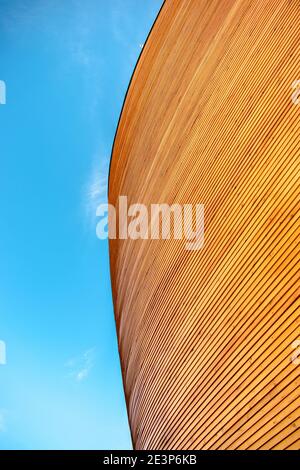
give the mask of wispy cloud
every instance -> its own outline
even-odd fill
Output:
[[[90,374],[90,373],[94,366],[95,362],[95,348],[91,348],[86,350],[82,355],[72,358],[65,363],[65,367],[69,370],[68,376],[74,379],[78,382],[80,382],[87,378]]]
[[[86,110],[92,121],[96,119],[99,112],[101,103],[103,99],[103,80],[105,68],[107,67],[106,61],[99,43],[99,24],[101,24],[101,19],[99,16],[102,9],[93,7],[94,2],[89,3],[84,9],[82,6],[82,2],[77,0],[73,0],[73,9],[70,18],[70,27],[65,33],[65,40],[66,54],[71,59],[71,63],[77,67],[78,73],[82,81],[82,91],[84,95],[84,101]]]
[[[109,163],[109,159],[103,159],[98,164],[94,164],[91,173],[90,177],[87,183],[84,188],[84,202],[85,212],[88,219],[90,223],[94,224],[96,215],[96,210],[99,205],[107,202],[108,181]]]

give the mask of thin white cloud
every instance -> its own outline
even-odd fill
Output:
[[[96,215],[96,211],[98,206],[107,202],[108,181],[109,163],[109,159],[104,159],[99,163],[94,165],[92,169],[90,177],[87,183],[84,188],[84,200],[85,212],[89,222],[94,226]]]
[[[76,41],[71,42],[70,45],[71,56],[74,61],[78,64],[86,68],[88,68],[92,67],[93,57],[88,49],[85,45],[84,40],[80,41],[79,39],[76,43]]]
[[[65,363],[65,367],[69,369],[68,376],[74,379],[78,382],[80,382],[88,378],[94,366],[95,362],[95,348],[90,348],[84,352],[81,356],[75,357],[70,359]]]
[[[82,93],[84,94],[84,104],[88,114],[92,120],[96,117],[103,96],[103,89],[102,87],[104,71],[107,65],[100,46],[98,48],[96,42],[99,32],[99,21],[96,20],[102,9],[97,8],[96,10],[88,8],[82,8],[82,1],[73,0],[73,9],[70,18],[70,23],[69,27],[64,34],[65,38],[66,56],[71,59],[71,63],[77,67],[78,74],[81,78]]]

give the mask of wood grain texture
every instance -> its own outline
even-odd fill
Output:
[[[185,240],[110,240],[110,254],[113,296],[123,377],[133,442],[137,449],[299,449],[300,435],[300,367],[291,363],[292,343],[300,337],[300,274],[299,270],[300,212],[300,107],[292,103],[292,83],[300,77],[300,4],[298,0],[210,0],[166,0],[143,51],[133,77],[123,109],[113,149],[109,186],[109,202],[117,206],[118,195],[128,195],[128,203],[203,203],[205,207],[205,247],[197,252],[185,251]]]

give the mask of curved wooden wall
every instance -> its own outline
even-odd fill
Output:
[[[197,252],[185,251],[185,241],[110,240],[110,249],[113,295],[125,391],[134,446],[141,449],[300,449],[300,367],[291,362],[292,343],[300,337],[299,273],[300,157],[300,107],[292,103],[292,83],[300,77],[300,4],[298,0],[167,0],[160,13],[135,71],[124,106],[114,146],[110,175],[109,201],[117,205],[118,195],[127,195],[130,203],[205,203],[205,247]]]

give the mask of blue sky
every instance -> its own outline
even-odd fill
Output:
[[[106,200],[107,173],[113,139],[124,96],[138,56],[162,2],[153,0],[0,0],[0,79],[6,82],[6,104],[0,106],[0,192],[1,235],[0,240],[0,340],[6,341],[7,365],[0,365],[0,449],[126,449],[131,447],[119,365],[110,287],[107,241],[96,239],[96,206]]]

